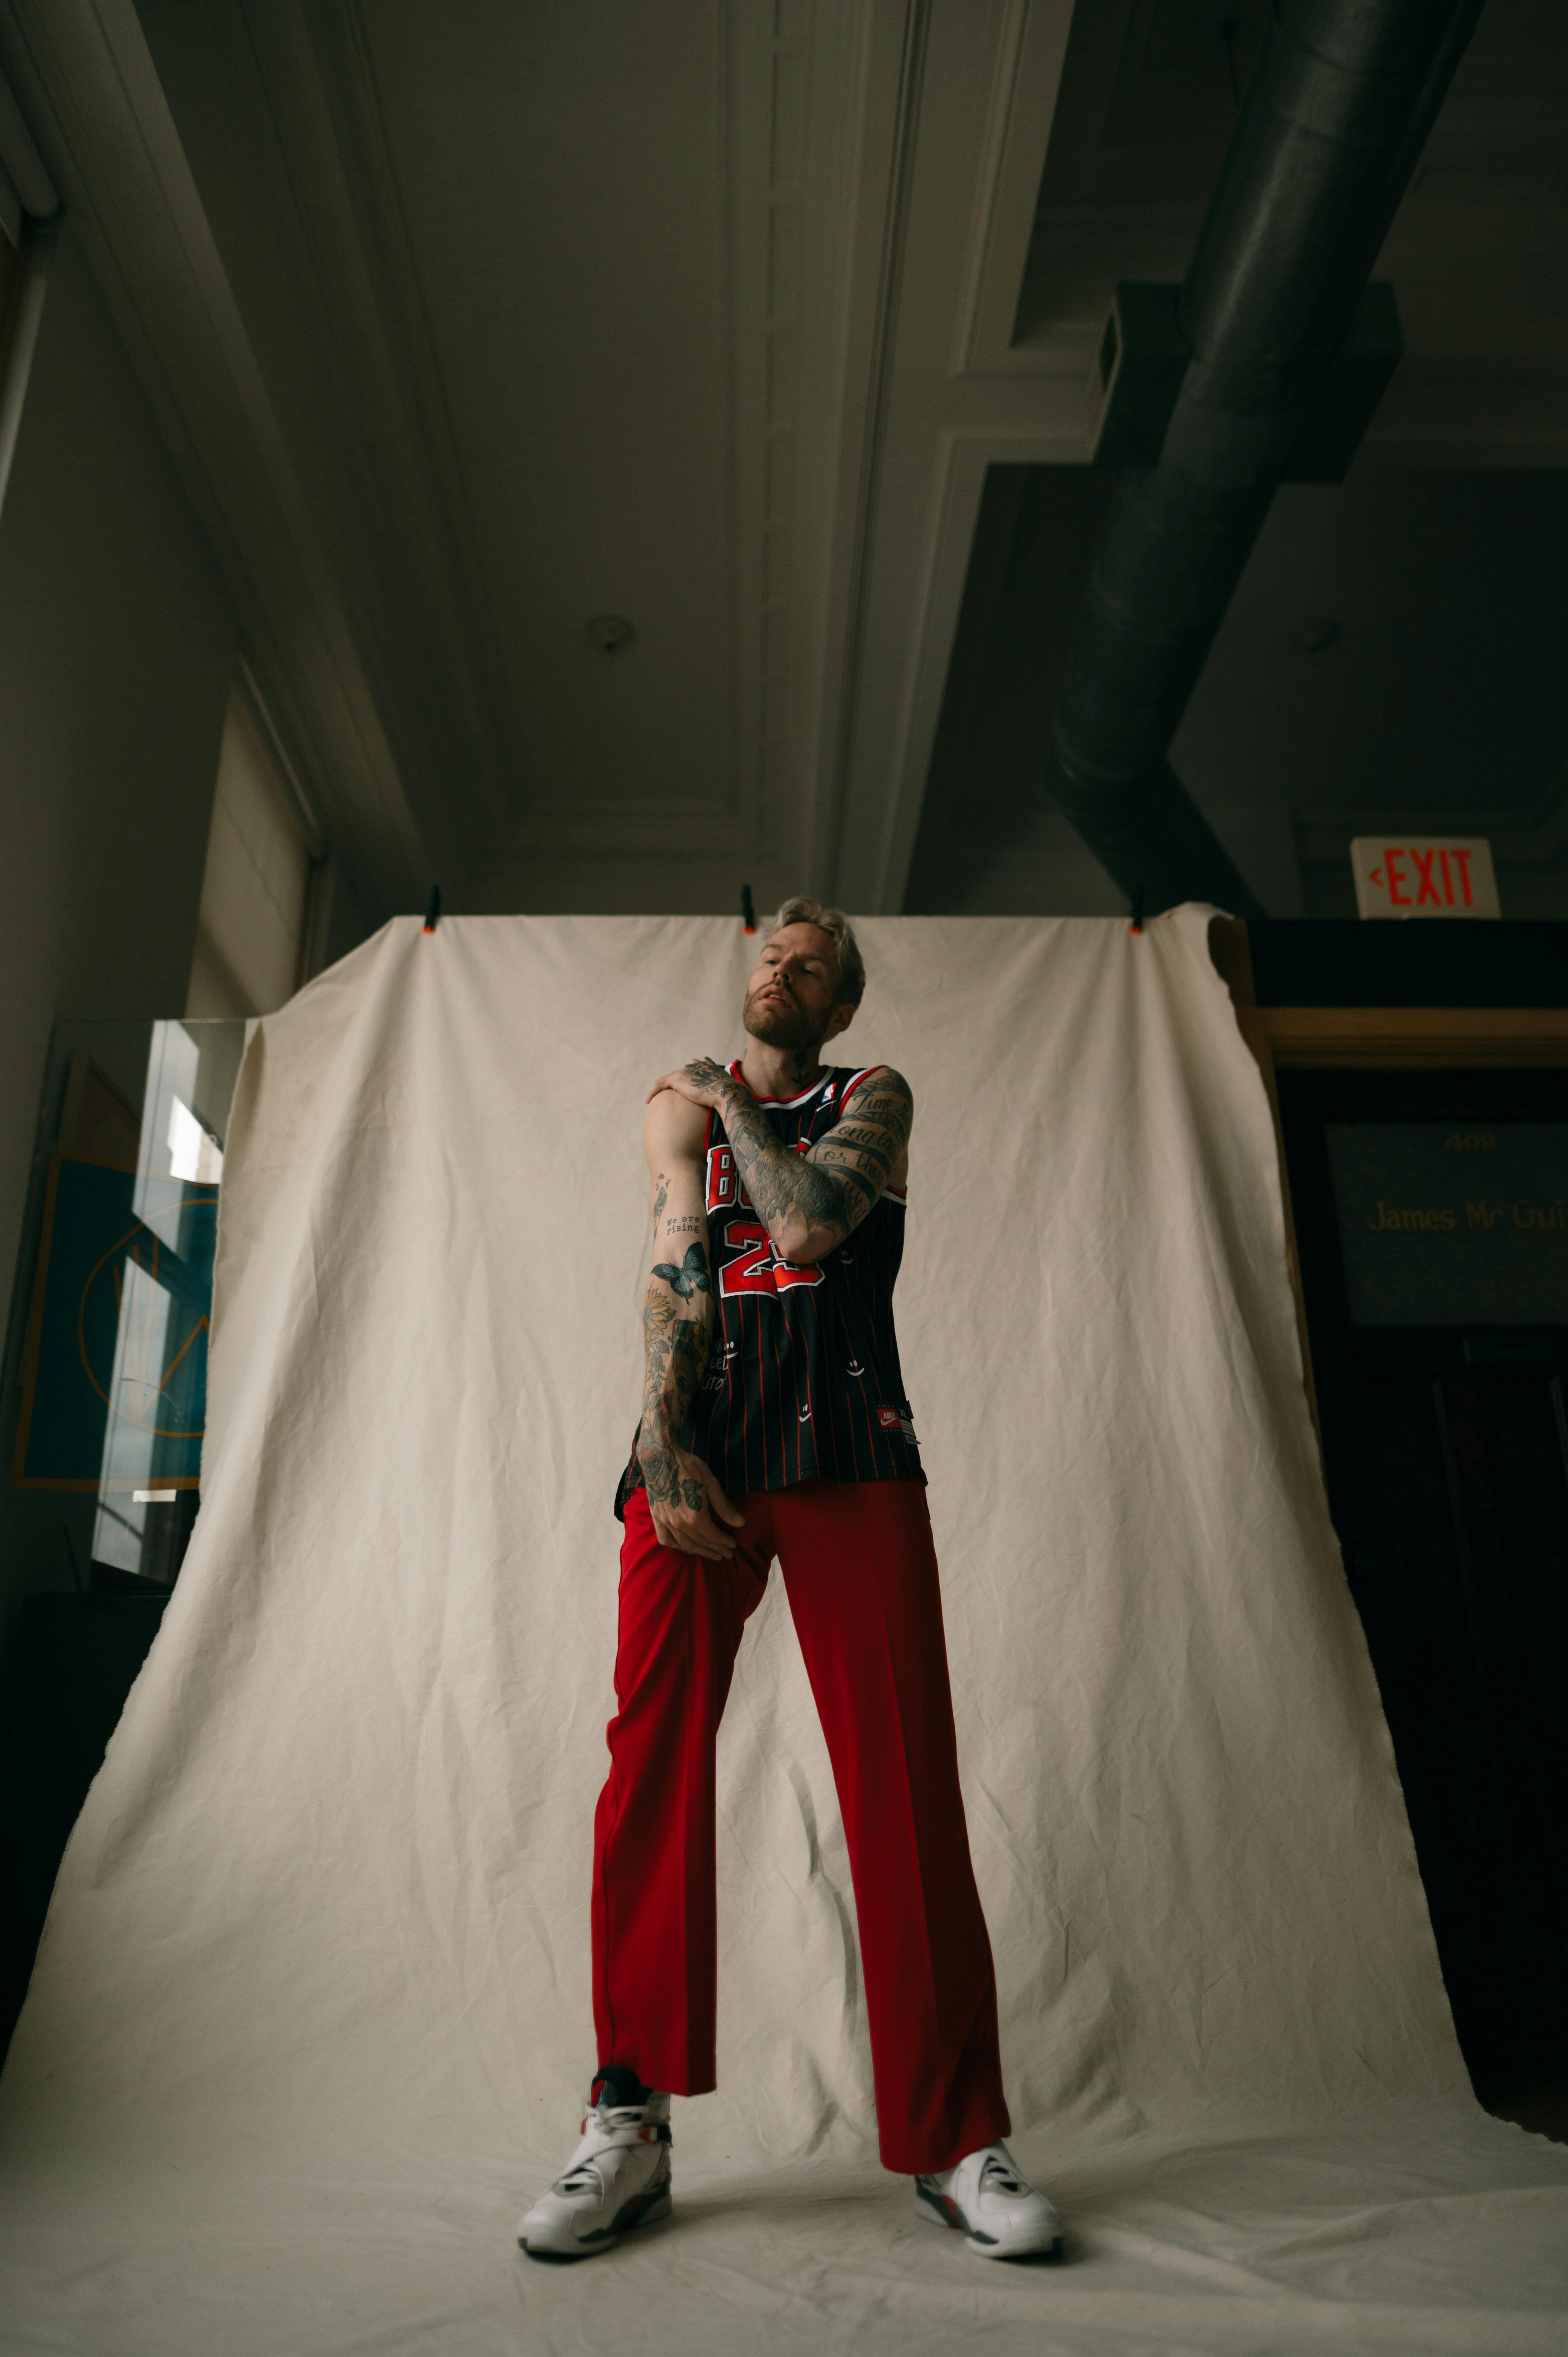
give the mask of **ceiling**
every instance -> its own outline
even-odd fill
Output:
[[[437,878],[452,909],[721,909],[807,887],[862,909],[1117,908],[1121,897],[1042,796],[1043,748],[1107,485],[1085,468],[1083,384],[1113,278],[1181,274],[1258,41],[1264,1],[858,0],[0,0],[0,58],[58,179],[231,588],[252,673],[370,914],[418,906]],[[1272,909],[1341,908],[1347,834],[1400,817],[1495,832],[1508,912],[1568,913],[1560,549],[1568,504],[1568,24],[1559,0],[1490,0],[1379,266],[1396,285],[1408,350],[1346,486],[1280,495],[1176,746],[1176,762]],[[588,627],[609,615],[636,633],[607,655]]]

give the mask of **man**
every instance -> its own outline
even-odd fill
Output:
[[[522,2218],[518,2239],[532,2256],[581,2258],[671,2209],[670,2093],[698,2094],[715,2086],[714,1740],[740,1640],[777,1554],[834,1772],[854,1885],[882,2155],[886,2167],[914,2175],[918,2215],[961,2230],[976,2254],[1014,2258],[1058,2247],[1059,2221],[1006,2154],[992,1955],[971,1866],[958,1774],[938,1578],[912,1415],[900,1372],[890,1303],[902,1250],[912,1097],[896,1071],[823,1066],[820,1051],[847,1029],[865,990],[864,963],[841,912],[797,898],[782,909],[745,995],[746,1057],[728,1068],[700,1059],[654,1083],[643,1124],[655,1230],[646,1307],[642,1418],[615,1504],[625,1523],[610,1771],[596,1810],[592,1914],[595,2016],[600,2059],[579,2144],[565,2171]]]

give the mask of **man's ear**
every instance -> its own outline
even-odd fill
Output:
[[[857,1008],[853,1002],[841,1001],[833,1008],[827,1038],[831,1040],[839,1038],[853,1020]]]

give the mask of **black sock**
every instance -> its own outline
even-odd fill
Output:
[[[601,2066],[595,2074],[590,2093],[590,2108],[601,2104],[613,2108],[638,2106],[646,2104],[653,2091],[643,2084],[631,2066],[611,2062]]]

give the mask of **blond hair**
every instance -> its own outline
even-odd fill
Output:
[[[774,932],[792,923],[807,922],[829,934],[834,942],[838,955],[839,974],[834,1003],[847,1002],[858,1007],[865,994],[865,975],[864,962],[849,920],[843,911],[809,898],[798,896],[786,900],[779,910]]]

